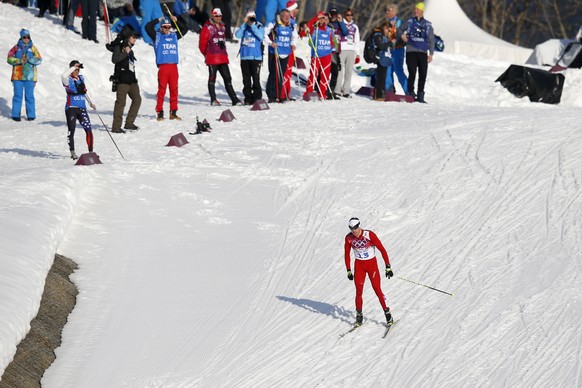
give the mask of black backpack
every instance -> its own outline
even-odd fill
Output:
[[[373,39],[374,35],[380,33],[375,28],[368,36],[365,41],[365,45],[363,55],[365,61],[370,64],[379,64],[379,59],[377,53],[376,46]]]

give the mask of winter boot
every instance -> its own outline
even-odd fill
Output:
[[[79,158],[78,157],[75,152],[76,151],[72,150],[70,151],[71,155],[71,159],[75,160]]]
[[[416,101],[420,103],[426,103],[426,101],[424,99],[424,95],[425,93],[423,92],[419,92],[417,96],[416,97]]]
[[[157,112],[157,121],[163,121],[164,119],[164,112],[165,111],[161,110]]]
[[[384,311],[387,323],[387,324],[391,325],[394,322],[390,312],[390,308],[388,306]]]
[[[363,315],[361,310],[357,310],[356,313],[356,321],[355,326],[361,326],[363,321]]]
[[[170,110],[170,115],[169,119],[172,120],[182,120],[182,118],[177,115],[177,110],[172,110],[171,112]]]

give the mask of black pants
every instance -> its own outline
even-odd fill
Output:
[[[48,10],[50,14],[55,14],[57,11],[56,4],[54,0],[38,0],[39,14],[37,15],[42,16],[43,16],[47,10]]]
[[[266,87],[266,93],[270,101],[281,100],[282,91],[283,83],[283,78],[287,68],[288,60],[288,56],[284,58],[278,57],[273,53],[268,53],[268,60],[269,74]]]
[[[241,60],[240,62],[243,79],[243,85],[244,103],[249,105],[262,98],[262,89],[260,83],[260,72],[262,65],[262,60]]]
[[[77,119],[86,133],[86,142],[88,147],[88,151],[91,152],[93,151],[93,139],[92,126],[88,115],[86,109],[74,107],[71,107],[67,109],[66,108],[65,113],[67,122],[68,132],[68,143],[70,152],[75,150],[74,137],[76,125]]]
[[[414,92],[414,86],[416,77],[417,69],[419,77],[418,80],[417,94],[421,94],[424,95],[424,89],[427,75],[428,65],[428,56],[426,53],[418,52],[406,52],[406,62],[409,75],[408,78],[408,94],[413,96]]]
[[[219,65],[208,65],[209,72],[208,87],[209,92],[210,96],[212,102],[216,100],[215,86],[217,74],[220,73],[223,79],[225,88],[233,104],[235,104],[240,101],[236,95],[232,85],[232,78],[230,73],[228,64],[221,64]]]
[[[98,14],[99,0],[81,0],[82,17],[82,34],[83,38],[91,40],[97,40],[97,22]]]
[[[384,99],[385,95],[385,85],[388,67],[382,66],[379,63],[377,66],[375,83],[374,88],[374,99]]]
[[[341,63],[339,55],[340,54],[335,52],[333,53],[332,54],[331,69],[330,78],[330,89],[331,91],[335,90],[337,84],[338,78],[338,74],[341,68]]]

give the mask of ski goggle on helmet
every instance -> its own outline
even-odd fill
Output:
[[[357,218],[354,217],[349,220],[349,229],[351,230],[355,230],[359,228],[360,226],[360,220]]]

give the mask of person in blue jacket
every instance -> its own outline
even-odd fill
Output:
[[[389,67],[386,79],[386,90],[395,89],[396,81],[394,77],[394,72],[404,92],[407,93],[408,89],[408,80],[404,70],[405,48],[405,44],[398,33],[398,32],[404,22],[398,16],[398,6],[393,3],[386,6],[386,19],[391,23],[390,34],[390,38],[394,43],[394,47],[390,49],[392,61],[392,65]]]
[[[428,69],[428,65],[432,60],[435,48],[435,41],[433,28],[431,22],[424,18],[424,2],[416,3],[414,12],[415,16],[407,20],[401,27],[402,34],[401,37],[403,41],[407,42],[406,51],[406,61],[408,72],[408,89],[407,94],[415,97],[417,102],[426,103],[424,89],[426,81]],[[417,91],[415,94],[414,89],[417,71],[418,71],[418,82]]]
[[[235,35],[241,42],[240,53],[240,63],[243,80],[244,105],[251,105],[256,101],[262,99],[262,90],[260,82],[260,74],[263,58],[263,50],[262,41],[264,37],[264,29],[262,24],[257,21],[257,17],[255,12],[251,10],[246,15],[239,29],[236,30]]]
[[[84,66],[77,60],[72,60],[69,65],[69,69],[62,73],[61,80],[67,94],[65,109],[66,120],[68,129],[68,144],[72,159],[78,158],[75,152],[74,137],[77,119],[86,133],[86,141],[89,152],[93,152],[94,141],[91,122],[87,113],[86,104],[87,97],[86,96],[87,90],[84,78],[79,72]],[[96,109],[95,105],[89,102],[92,109]]]
[[[384,101],[385,93],[385,82],[388,69],[391,66],[392,62],[390,55],[390,48],[393,47],[393,42],[389,41],[390,29],[390,23],[386,21],[377,28],[373,30],[373,40],[377,51],[379,55],[379,61],[376,72],[375,88],[374,93],[374,100],[379,101]]]

